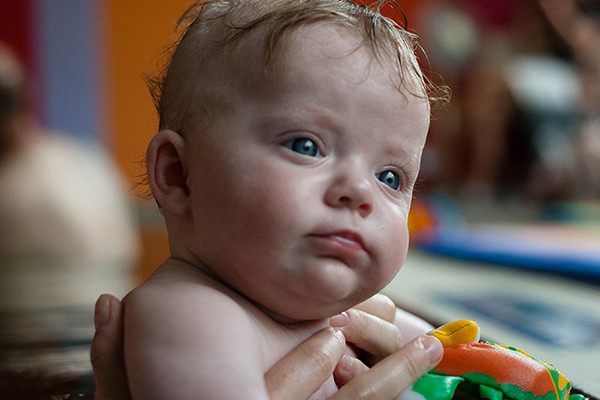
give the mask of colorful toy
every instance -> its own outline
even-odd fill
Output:
[[[583,395],[570,395],[571,386],[568,379],[551,364],[541,361],[516,348],[490,343],[479,342],[479,328],[473,321],[463,320],[447,324],[429,333],[438,338],[444,346],[444,357],[438,366],[424,376],[397,398],[401,400],[446,400],[459,399],[463,400],[478,399],[501,400],[505,399],[518,400],[585,400]]]

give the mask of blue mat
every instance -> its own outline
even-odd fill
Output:
[[[420,235],[416,247],[428,253],[468,260],[485,262],[561,274],[579,278],[589,278],[600,281],[600,229],[573,225],[547,223],[531,225],[492,225],[445,227],[434,228],[427,235]]]

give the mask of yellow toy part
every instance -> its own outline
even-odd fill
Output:
[[[478,342],[480,338],[480,333],[479,326],[474,321],[468,320],[459,320],[444,325],[428,333],[440,340],[444,348],[455,346],[460,344]]]

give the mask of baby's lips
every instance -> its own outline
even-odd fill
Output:
[[[448,323],[432,331],[428,332],[428,334],[433,336],[440,340],[445,348],[455,346],[460,344],[478,342],[480,338],[480,331],[478,325],[474,321],[468,320],[460,320]]]

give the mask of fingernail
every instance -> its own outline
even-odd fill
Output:
[[[437,365],[441,360],[443,356],[443,347],[441,342],[436,338],[432,336],[422,336],[420,339],[420,344],[427,354],[431,363]]]
[[[105,325],[109,322],[110,318],[110,301],[109,296],[101,295],[97,301],[95,307],[95,313],[94,318],[95,328],[97,329]]]
[[[349,318],[347,312],[343,312],[330,318],[330,326],[334,327],[339,328],[346,326],[349,322]]]
[[[444,325],[440,326],[427,332],[426,335],[430,335],[430,336],[434,334],[434,332],[440,330],[443,326]]]

